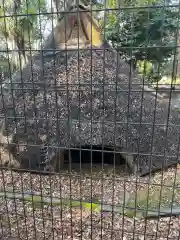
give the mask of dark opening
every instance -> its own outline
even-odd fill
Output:
[[[91,150],[91,146],[82,146],[80,151],[77,146],[77,148],[75,149],[71,149],[70,151],[72,164],[75,163],[79,163],[81,159],[81,163],[84,164],[90,164],[92,160],[92,164],[99,164],[97,165],[104,163],[104,164],[113,165],[114,163],[117,165],[123,165],[125,164],[125,160],[121,156],[119,153],[114,153],[114,149],[113,149],[109,147],[104,147],[102,151],[102,146],[93,146]],[[68,163],[68,159],[69,151],[67,150],[65,158],[66,159],[65,162]]]

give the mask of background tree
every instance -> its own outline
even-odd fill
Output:
[[[10,51],[9,54],[10,60],[18,67],[20,62],[21,66],[26,62],[28,55],[28,50],[32,48],[32,44],[34,44],[34,41],[40,39],[42,36],[40,29],[41,27],[41,21],[47,19],[48,15],[42,17],[38,14],[41,13],[47,12],[45,0],[25,0],[27,1],[21,0],[1,0],[0,15],[0,35],[3,40],[3,49],[6,45],[6,49]]]
[[[163,69],[167,61],[172,61],[172,56],[175,52],[176,38],[176,33],[179,29],[178,23],[179,17],[179,8],[171,8],[163,6],[164,3],[168,4],[172,1],[156,0],[119,0],[107,0],[105,7],[103,2],[98,0],[94,0],[92,1],[84,1],[92,6],[93,9],[103,9],[105,8],[117,10],[98,12],[101,25],[105,34],[106,39],[120,52],[121,56],[131,63],[133,67],[138,69],[140,73],[146,74],[151,79],[157,79],[155,72],[158,72],[160,68]],[[76,0],[65,0],[65,4],[62,0],[25,0],[0,0],[1,4],[0,11],[0,31],[1,43],[0,48],[11,50],[7,57],[4,53],[3,57],[11,59],[11,66],[19,67],[19,62],[22,68],[27,59],[29,51],[25,51],[33,48],[37,49],[44,37],[44,32],[46,24],[48,24],[52,30],[52,18],[50,14],[42,16],[38,13],[45,13],[53,11],[61,11],[69,5],[75,4]],[[140,6],[146,6],[148,5],[153,5],[153,8],[137,8]],[[162,8],[155,7],[160,4]],[[55,19],[61,14],[56,14]],[[126,9],[121,9],[121,7],[126,7]]]
[[[107,38],[112,45],[120,52],[121,56],[131,63],[134,69],[138,68],[138,70],[152,79],[156,81],[159,76],[159,70],[162,69],[167,61],[172,61],[172,56],[175,52],[176,43],[176,34],[179,29],[179,7],[166,7],[171,4],[171,1],[151,0],[147,0],[128,1],[124,0],[124,4],[119,7],[132,7],[124,9],[108,11],[101,15],[101,24]],[[117,1],[113,0],[108,0],[106,8],[113,9],[118,9]],[[147,8],[138,8],[141,6],[147,6]],[[101,4],[99,8],[105,8]],[[103,23],[105,19],[106,24]]]

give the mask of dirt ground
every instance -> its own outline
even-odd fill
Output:
[[[87,239],[97,239],[129,240],[134,239],[138,240],[169,239],[179,239],[180,221],[178,217],[168,217],[146,220],[135,217],[128,217],[119,213],[107,212],[93,212],[87,209],[64,207],[66,206],[38,205],[34,205],[30,202],[1,198],[0,201],[0,239],[8,239],[8,236],[18,236],[22,239],[39,239],[37,240],[46,239],[50,240],[53,239]],[[94,166],[93,173],[88,165],[79,171],[78,166],[74,167],[71,174],[65,169],[60,175],[47,176],[43,176],[26,173],[20,173],[8,171],[0,171],[0,183],[1,191],[12,189],[17,192],[40,192],[44,196],[48,196],[77,199],[91,199],[112,205],[124,204],[129,202],[126,206],[131,207],[129,211],[132,211],[132,216],[134,215],[133,207],[152,208],[156,209],[160,206],[170,206],[172,203],[178,205],[180,202],[180,169],[176,168],[170,169],[162,174],[158,173],[150,179],[148,177],[140,179],[134,176],[127,176],[122,166],[115,174],[112,168],[107,165],[103,170],[98,166]]]

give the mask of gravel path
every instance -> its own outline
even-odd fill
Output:
[[[1,228],[0,233],[3,239],[7,239],[8,236],[20,236],[21,239],[50,239],[85,239],[103,239],[107,240],[112,239],[122,240],[131,239],[147,240],[154,239],[178,239],[180,224],[179,218],[164,218],[157,220],[143,220],[124,217],[116,213],[97,213],[78,208],[73,208],[57,206],[54,207],[50,206],[34,206],[30,203],[25,203],[8,199],[0,199],[0,210]],[[76,199],[83,198],[90,199],[92,194],[93,199],[103,200],[103,202],[111,204],[117,204],[122,203],[125,190],[127,196],[136,191],[136,178],[133,176],[128,176],[124,179],[125,174],[123,170],[115,174],[113,179],[113,170],[108,168],[106,171],[95,171],[92,176],[88,173],[84,173],[80,179],[79,172],[74,170],[70,176],[67,171],[61,172],[60,176],[46,176],[32,175],[28,173],[19,173],[8,171],[1,171],[0,175],[0,186],[8,189],[14,187],[14,191],[29,192],[29,191],[38,192],[42,191],[42,195],[51,196],[60,196],[70,198],[70,192],[72,198]],[[137,189],[141,189],[145,187],[144,183],[149,179],[137,179],[138,185]],[[164,175],[164,179],[173,178],[174,170],[169,170]],[[160,183],[160,174],[154,177],[151,183]]]

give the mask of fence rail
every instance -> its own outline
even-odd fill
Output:
[[[55,1],[35,0],[18,1],[4,0],[0,9],[0,42],[1,62],[6,64],[6,69],[1,68],[2,78],[0,84],[0,239],[29,240],[82,239],[143,240],[179,239],[180,191],[179,149],[180,145],[180,80],[178,75],[180,12],[180,1],[143,0],[129,1]],[[33,48],[38,45],[38,49]]]

